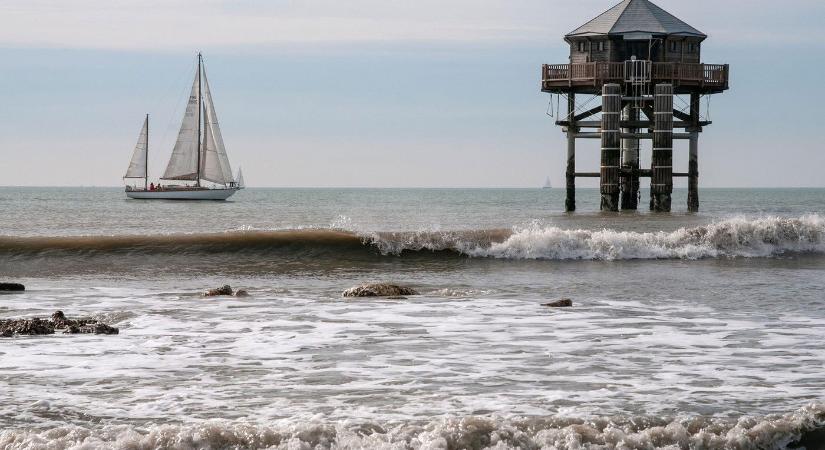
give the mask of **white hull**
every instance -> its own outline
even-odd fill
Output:
[[[134,199],[157,200],[213,200],[218,201],[227,199],[236,193],[241,188],[214,189],[206,189],[178,190],[174,189],[157,191],[126,191],[127,197]]]

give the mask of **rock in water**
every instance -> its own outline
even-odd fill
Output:
[[[39,318],[35,318],[31,319],[21,319],[0,321],[0,334],[4,337],[10,337],[13,335],[26,335],[30,336],[54,334],[54,328],[51,322],[43,320]]]
[[[240,289],[239,290],[235,292],[234,296],[237,297],[249,297],[250,295],[246,290]]]
[[[21,284],[17,283],[0,283],[0,291],[9,291],[16,292],[25,291],[25,286]]]
[[[379,283],[374,284],[365,284],[351,288],[343,292],[343,297],[398,297],[410,295],[419,295],[418,292],[411,288],[391,284]]]
[[[15,335],[45,335],[54,334],[56,330],[65,330],[63,334],[78,334],[82,333],[101,334],[119,334],[119,329],[100,323],[95,319],[90,318],[68,319],[62,311],[55,311],[48,320],[38,318],[24,319],[0,320],[0,337],[11,337]]]
[[[79,334],[96,334],[111,335],[115,335],[119,334],[119,329],[104,324],[98,323],[94,323],[81,326],[77,329]]]
[[[572,300],[568,299],[563,299],[542,305],[543,306],[555,308],[562,308],[570,307],[574,306]]]
[[[230,285],[221,286],[223,287],[208,290],[204,295],[207,297],[224,296],[233,296],[233,291]]]

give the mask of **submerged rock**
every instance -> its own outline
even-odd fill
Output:
[[[204,296],[208,297],[223,296],[232,296],[234,292],[230,285],[225,285],[215,289],[211,289],[204,293]]]
[[[382,283],[377,283],[373,284],[365,284],[351,288],[343,292],[343,297],[401,297],[409,295],[419,295],[418,292],[411,288],[397,285]]]
[[[246,290],[240,289],[239,290],[235,292],[234,296],[237,297],[249,297],[250,295]]]
[[[25,291],[25,286],[21,284],[17,283],[0,283],[0,291],[9,291],[14,292]]]
[[[573,303],[571,299],[562,299],[549,303],[544,304],[541,306],[556,308],[563,308],[572,307]]]
[[[63,330],[64,334],[79,334],[83,333],[96,334],[119,334],[119,329],[98,322],[96,319],[88,318],[68,319],[62,311],[55,311],[48,320],[39,318],[23,319],[0,320],[0,337],[11,337],[15,335],[46,335],[53,334],[58,330]]]

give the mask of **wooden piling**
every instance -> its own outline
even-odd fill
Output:
[[[699,179],[698,156],[698,148],[699,132],[702,130],[699,123],[700,119],[700,102],[701,96],[695,93],[691,95],[691,101],[690,105],[691,109],[690,118],[691,126],[688,130],[690,133],[689,150],[688,193],[687,206],[689,212],[699,212],[699,195],[698,191]]]
[[[621,88],[618,84],[604,84],[602,94],[602,116],[601,139],[602,143],[601,156],[601,181],[600,185],[601,197],[601,210],[618,211],[619,207],[619,190],[621,156],[620,122],[621,108],[622,103]]]
[[[661,212],[670,212],[673,186],[673,84],[658,84],[655,88],[654,113],[654,127],[652,161],[651,200],[650,208],[654,211]]]
[[[576,168],[575,156],[576,152],[576,136],[579,130],[575,123],[575,93],[568,94],[568,105],[567,109],[568,113],[567,119],[570,123],[567,127],[567,137],[568,141],[567,154],[566,183],[566,195],[565,208],[567,212],[574,212],[576,209],[575,188]]]
[[[622,163],[621,210],[636,210],[638,207],[638,194],[640,185],[639,180],[639,139],[634,137],[622,138]],[[624,107],[622,114],[622,120],[625,122],[638,122],[640,117],[638,108],[634,104],[630,104]],[[624,128],[622,134],[630,134],[637,133],[639,129],[633,128]]]

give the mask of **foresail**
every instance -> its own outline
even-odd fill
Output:
[[[198,120],[199,98],[200,96],[198,78],[196,74],[186,109],[176,143],[166,169],[162,178],[169,180],[197,180],[198,150]]]
[[[124,178],[145,178],[147,175],[147,169],[146,162],[148,147],[148,115],[145,120],[136,145],[133,152],[132,158]]]
[[[233,181],[233,176],[231,168],[225,148],[207,78],[204,69],[203,76],[203,84],[205,108],[204,133],[202,149],[201,168],[201,177],[206,180],[216,183],[223,184],[227,184]]]

